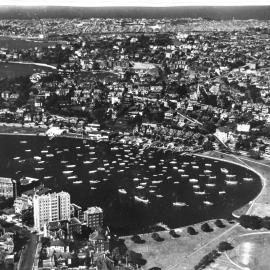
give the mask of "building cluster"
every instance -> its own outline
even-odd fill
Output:
[[[39,244],[39,257],[37,263],[39,269],[62,269],[62,267],[66,267],[65,269],[86,269],[97,269],[98,260],[113,262],[107,256],[109,252],[110,235],[109,230],[103,227],[103,210],[99,207],[90,207],[82,212],[79,206],[70,203],[70,195],[66,192],[61,192],[57,193],[51,193],[40,195],[34,195],[33,201],[34,215],[34,226],[37,231],[43,235]]]
[[[0,177],[0,189],[1,195],[8,199],[15,199],[13,204],[15,215],[2,215],[1,220],[21,226],[26,224],[30,230],[33,225],[33,231],[41,235],[40,241],[37,248],[37,256],[35,260],[35,265],[40,269],[64,269],[81,269],[87,267],[83,269],[98,269],[97,264],[101,262],[112,264],[112,260],[108,256],[109,252],[110,234],[109,230],[103,226],[103,210],[98,206],[89,207],[83,211],[81,207],[70,202],[70,195],[66,192],[50,193],[50,190],[42,185],[23,192],[17,197],[16,185],[13,179]],[[15,261],[16,253],[14,247],[18,243],[13,241],[14,235],[1,230],[0,241],[0,265],[13,265]],[[33,216],[33,224],[31,225],[25,217],[25,212]]]
[[[0,237],[0,265],[6,265],[6,267],[8,267],[14,263],[14,244],[13,237],[14,237],[13,233],[7,232],[5,232],[1,230]]]
[[[22,48],[0,45],[0,64],[27,62],[35,62],[44,71],[35,71],[24,77],[0,80],[0,128],[7,128],[36,130],[50,136],[74,136],[99,141],[120,140],[165,149],[191,152],[224,148],[234,151],[247,151],[255,157],[261,155],[270,156],[270,70],[269,21],[219,21],[186,19],[181,21],[166,19],[93,19],[85,20],[50,19],[41,21],[13,20],[0,21],[1,32],[7,39],[7,44],[11,44],[14,37],[20,38]],[[79,267],[95,268],[98,264],[112,264],[109,254],[110,232],[103,225],[103,210],[98,207],[91,207],[83,211],[80,206],[71,203],[68,192],[51,193],[44,187],[24,192],[17,197],[16,182],[9,178],[0,177],[0,196],[7,198],[15,198],[14,205],[15,213],[23,216],[25,212],[33,210],[34,224],[35,230],[44,236],[39,244],[39,258],[37,264],[41,269],[69,269]],[[12,241],[5,235],[0,240],[0,246],[5,252],[4,260],[12,259],[11,245]],[[38,179],[27,177],[19,180],[21,186],[27,186]],[[25,38],[31,37],[39,40],[31,45]]]
[[[48,50],[56,50],[63,55],[61,62],[56,62],[51,57],[53,64],[59,68],[51,72],[35,73],[30,76],[29,95],[23,97],[19,86],[20,82],[13,81],[1,91],[2,104],[5,109],[0,114],[7,124],[47,129],[52,127],[61,129],[70,134],[86,136],[94,140],[109,140],[110,136],[116,132],[120,135],[124,132],[136,135],[137,139],[149,140],[153,143],[160,145],[171,143],[176,147],[185,151],[187,147],[194,146],[191,150],[198,151],[211,144],[210,134],[214,134],[216,129],[230,131],[230,141],[221,140],[221,144],[234,150],[234,146],[242,148],[237,124],[250,124],[256,138],[250,148],[257,147],[262,140],[261,135],[265,136],[269,119],[269,48],[268,22],[246,21],[237,21],[219,22],[200,20],[188,20],[184,23],[171,28],[166,28],[169,24],[167,20],[121,20],[121,32],[114,33],[106,28],[107,24],[117,28],[117,23],[111,24],[105,20],[93,19],[95,23],[86,22],[82,23],[85,32],[57,40],[55,45],[50,45]],[[51,21],[43,22],[49,32],[57,31]],[[96,33],[100,26],[104,30],[104,34],[86,35],[87,31]],[[145,126],[150,124],[159,126],[152,134]],[[134,30],[138,24],[143,25],[143,33]],[[67,25],[77,25],[75,20],[64,20]],[[47,48],[28,49],[34,53]],[[213,147],[219,147],[220,141],[213,141]],[[148,27],[160,30],[149,31]]]

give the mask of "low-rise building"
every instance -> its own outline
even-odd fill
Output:
[[[93,249],[94,249],[95,253],[100,253],[109,251],[109,237],[106,231],[99,227],[98,229],[91,234],[90,234],[89,238],[89,242]]]
[[[11,179],[12,178],[0,177],[0,196],[7,198],[14,198],[12,197],[16,196],[16,182]]]
[[[23,193],[21,197],[17,197],[14,202],[14,206],[13,204],[15,211],[15,213],[20,214],[21,214],[23,210],[27,210],[28,208],[32,206],[32,202],[28,196],[24,194]]]

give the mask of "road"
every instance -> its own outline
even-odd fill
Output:
[[[39,237],[35,234],[31,233],[29,235],[30,238],[25,246],[21,256],[22,256],[21,259],[20,263],[19,270],[31,270],[33,266],[35,257],[36,251],[37,246]]]

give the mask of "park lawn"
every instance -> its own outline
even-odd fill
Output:
[[[269,255],[270,245],[270,232],[268,231],[264,232],[260,231],[256,231],[252,232],[249,231],[246,235],[240,235],[235,237],[233,241],[234,249],[227,252],[228,255],[232,261],[238,265],[243,268],[248,267],[248,269],[252,269],[261,270],[269,269],[270,259]]]
[[[215,248],[222,241],[226,241],[228,237],[233,237],[241,232],[246,232],[242,227],[230,224],[226,221],[222,222],[227,226],[224,228],[219,228],[214,225],[214,221],[209,221],[208,224],[215,230],[208,233],[201,231],[200,227],[203,222],[192,226],[198,231],[198,235],[188,235],[186,227],[179,229],[180,238],[175,239],[171,237],[168,231],[159,232],[160,236],[165,239],[163,242],[156,242],[151,236],[151,234],[145,234],[140,237],[146,241],[144,244],[136,244],[128,237],[124,237],[127,248],[136,252],[142,253],[143,257],[147,262],[143,269],[148,269],[152,267],[159,267],[163,270],[167,269],[168,270],[178,269],[187,270],[192,269],[201,259],[205,255]],[[211,240],[214,239],[232,227],[235,227],[223,236],[213,241]],[[210,241],[212,241],[210,244],[199,250],[198,249]]]

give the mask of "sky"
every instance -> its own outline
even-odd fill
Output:
[[[128,0],[44,0],[0,0],[0,5],[25,6],[72,6],[85,7],[118,6],[138,6],[142,7],[146,6],[151,7],[181,6],[238,6],[247,5],[245,6],[254,5],[270,5],[270,0],[161,0],[138,0],[134,1]]]

